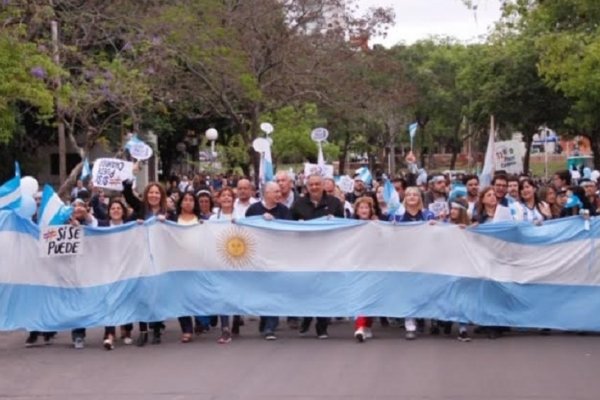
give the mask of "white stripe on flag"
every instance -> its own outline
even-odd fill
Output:
[[[0,198],[0,209],[6,208],[13,208],[8,206],[10,206],[14,203],[20,200],[21,196],[21,192],[20,187],[15,190],[1,197]]]
[[[59,199],[58,195],[54,194],[50,199],[46,205],[40,217],[39,221],[39,225],[44,226],[50,225],[53,218],[59,212],[61,208],[64,204]]]
[[[17,176],[16,176],[5,183],[0,187],[0,209],[5,208],[11,208],[18,207],[18,205],[12,203],[19,201],[21,197],[20,182],[20,178]]]
[[[54,218],[61,210],[65,205],[51,187],[47,185],[45,185],[42,196],[42,203],[40,209],[38,221],[38,225],[43,226],[53,225],[52,224]]]

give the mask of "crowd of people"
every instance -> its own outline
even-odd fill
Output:
[[[187,176],[173,177],[165,186],[153,181],[137,194],[128,180],[123,183],[124,191],[108,198],[103,190],[85,185],[80,180],[71,193],[73,210],[71,224],[99,227],[111,227],[131,221],[143,221],[154,217],[184,225],[197,224],[207,220],[235,220],[251,216],[261,216],[267,219],[296,220],[300,221],[326,217],[351,218],[368,221],[378,220],[399,223],[416,221],[445,222],[464,227],[510,220],[541,224],[547,220],[577,215],[595,216],[600,206],[597,182],[587,178],[571,183],[571,173],[567,170],[555,173],[550,182],[542,182],[526,175],[516,176],[496,173],[489,186],[482,187],[476,175],[449,176],[434,174],[425,182],[418,183],[415,175],[400,176],[390,180],[400,202],[400,207],[387,205],[383,180],[376,180],[371,184],[356,176],[351,191],[344,193],[334,179],[313,175],[305,177],[281,171],[258,192],[249,178],[219,176],[212,180],[199,174],[190,180]],[[188,343],[196,336],[219,326],[218,344],[227,344],[239,333],[244,316],[212,316],[178,316],[182,343]],[[433,321],[395,316],[391,319],[380,317],[381,325],[403,322],[406,340],[415,340],[428,326],[432,335],[451,334],[453,322],[458,323],[458,341],[467,342],[471,340],[467,321]],[[120,336],[125,344],[159,344],[165,326],[162,320],[138,322],[139,333],[135,342],[132,336],[134,325],[130,323],[120,327]],[[354,316],[354,337],[359,343],[371,339],[373,335],[371,328],[376,316]],[[281,316],[260,316],[259,330],[266,340],[275,340]],[[299,318],[290,316],[285,318],[290,329],[297,329],[301,335],[308,335],[314,318]],[[30,332],[25,344],[32,347],[42,336],[46,344],[52,343],[55,332]],[[494,339],[501,336],[508,327],[476,327],[473,331]],[[331,318],[317,317],[315,326],[317,338],[326,339]],[[107,350],[113,350],[118,329],[105,326],[103,345]],[[80,328],[71,331],[74,348],[80,349],[85,347],[86,329]],[[541,329],[545,335],[549,330]]]

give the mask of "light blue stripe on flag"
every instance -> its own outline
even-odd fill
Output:
[[[387,204],[388,210],[388,215],[394,215],[401,209],[401,205],[398,194],[390,180],[387,178],[385,178],[383,194],[385,203]],[[404,210],[400,213],[403,214]]]
[[[370,170],[366,167],[361,167],[354,172],[358,174],[358,178],[360,178],[365,184],[370,185],[372,180],[372,176]]]
[[[65,205],[54,191],[49,185],[45,185],[42,195],[42,201],[40,207],[38,221],[38,225],[42,226],[61,225],[66,223],[71,216],[72,211],[72,207]]]
[[[20,177],[20,167],[18,163],[19,162],[15,162],[15,177],[4,183],[0,188],[0,209],[10,209],[17,210],[21,205],[21,200]]]
[[[89,176],[91,175],[91,170],[89,162],[87,157],[83,160],[83,164],[79,180],[84,180]]]

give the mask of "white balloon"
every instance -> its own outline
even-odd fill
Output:
[[[22,196],[33,196],[39,190],[39,186],[38,181],[34,178],[30,176],[26,176],[22,178],[21,178],[20,182],[21,192]]]
[[[26,219],[29,219],[35,214],[37,207],[36,201],[34,199],[31,195],[23,195],[21,198],[21,206],[16,210],[17,214]]]
[[[254,140],[252,144],[255,151],[260,152],[265,152],[269,149],[270,144],[268,140],[264,138],[258,138]]]

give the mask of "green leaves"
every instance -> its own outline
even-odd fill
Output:
[[[597,111],[600,104],[600,24],[600,9],[596,0],[572,0],[550,1],[530,0],[530,6],[526,13],[522,8],[516,8],[512,11],[520,18],[521,35],[530,37],[539,55],[538,71],[547,85],[562,93],[572,102],[569,115],[566,121],[571,127],[580,130],[600,132],[600,116]]]
[[[316,105],[312,104],[305,104],[297,107],[289,106],[284,107],[264,116],[264,120],[272,123],[276,129],[273,135],[273,155],[276,159],[276,163],[300,163],[309,159],[315,160],[317,156],[317,146],[310,138],[310,134],[313,129],[324,124],[324,121],[319,117]],[[324,146],[324,150],[327,159],[331,160],[337,156],[338,147],[334,145]]]
[[[40,117],[52,115],[53,111],[54,100],[50,84],[52,80],[60,74],[60,70],[56,67],[48,56],[39,51],[34,44],[23,41],[15,31],[5,30],[0,33],[0,143],[7,143],[12,138],[16,124],[16,118],[18,113],[17,104],[23,104],[35,108]]]

